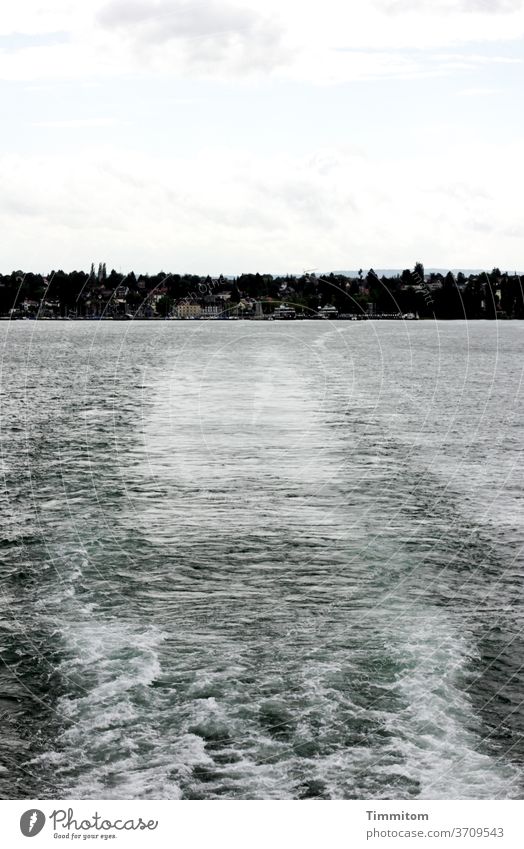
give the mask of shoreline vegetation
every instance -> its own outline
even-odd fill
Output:
[[[495,268],[490,272],[458,273],[425,272],[422,263],[417,262],[413,268],[391,276],[380,276],[372,269],[351,274],[333,273],[322,275],[306,272],[302,275],[241,274],[235,277],[217,277],[159,272],[153,275],[107,271],[105,262],[88,271],[52,271],[46,275],[16,271],[0,277],[0,320],[122,320],[145,319],[212,320],[250,319],[255,320],[343,319],[350,320],[375,319],[524,319],[524,303],[522,283],[520,275]]]

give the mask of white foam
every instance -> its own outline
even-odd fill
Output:
[[[400,649],[407,671],[398,684],[398,691],[408,705],[399,715],[391,716],[388,725],[398,738],[400,750],[405,760],[405,773],[420,784],[420,798],[482,798],[507,797],[516,793],[519,775],[510,765],[487,754],[483,749],[481,718],[476,714],[468,689],[468,671],[477,654],[476,646],[460,629],[460,623],[454,621],[453,616],[442,608],[426,609],[417,608],[401,626],[403,635]]]

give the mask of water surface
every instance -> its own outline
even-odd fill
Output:
[[[486,322],[137,322],[1,322],[2,357],[0,443],[3,480],[0,546],[1,605],[0,624],[1,795],[7,797],[246,799],[355,798],[521,798],[523,773],[522,576],[523,515],[520,453],[524,427],[521,402],[523,324]]]

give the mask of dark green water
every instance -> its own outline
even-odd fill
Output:
[[[0,546],[1,605],[0,626],[1,795],[5,798],[521,798],[523,763],[522,584],[523,499],[521,453],[524,425],[521,401],[523,323],[256,322],[0,323],[2,358],[0,440],[3,480]]]

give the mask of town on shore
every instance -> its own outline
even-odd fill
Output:
[[[242,274],[236,277],[217,277],[159,272],[154,275],[108,271],[104,262],[88,271],[53,271],[45,275],[15,271],[8,275],[0,275],[0,317],[4,319],[120,320],[141,319],[221,320],[226,319],[366,319],[370,318],[511,319],[524,319],[524,302],[521,278],[517,273],[502,272],[497,267],[489,272],[462,273],[426,272],[419,261],[414,268],[381,277],[372,269],[366,272],[317,274],[308,272],[301,275]]]

